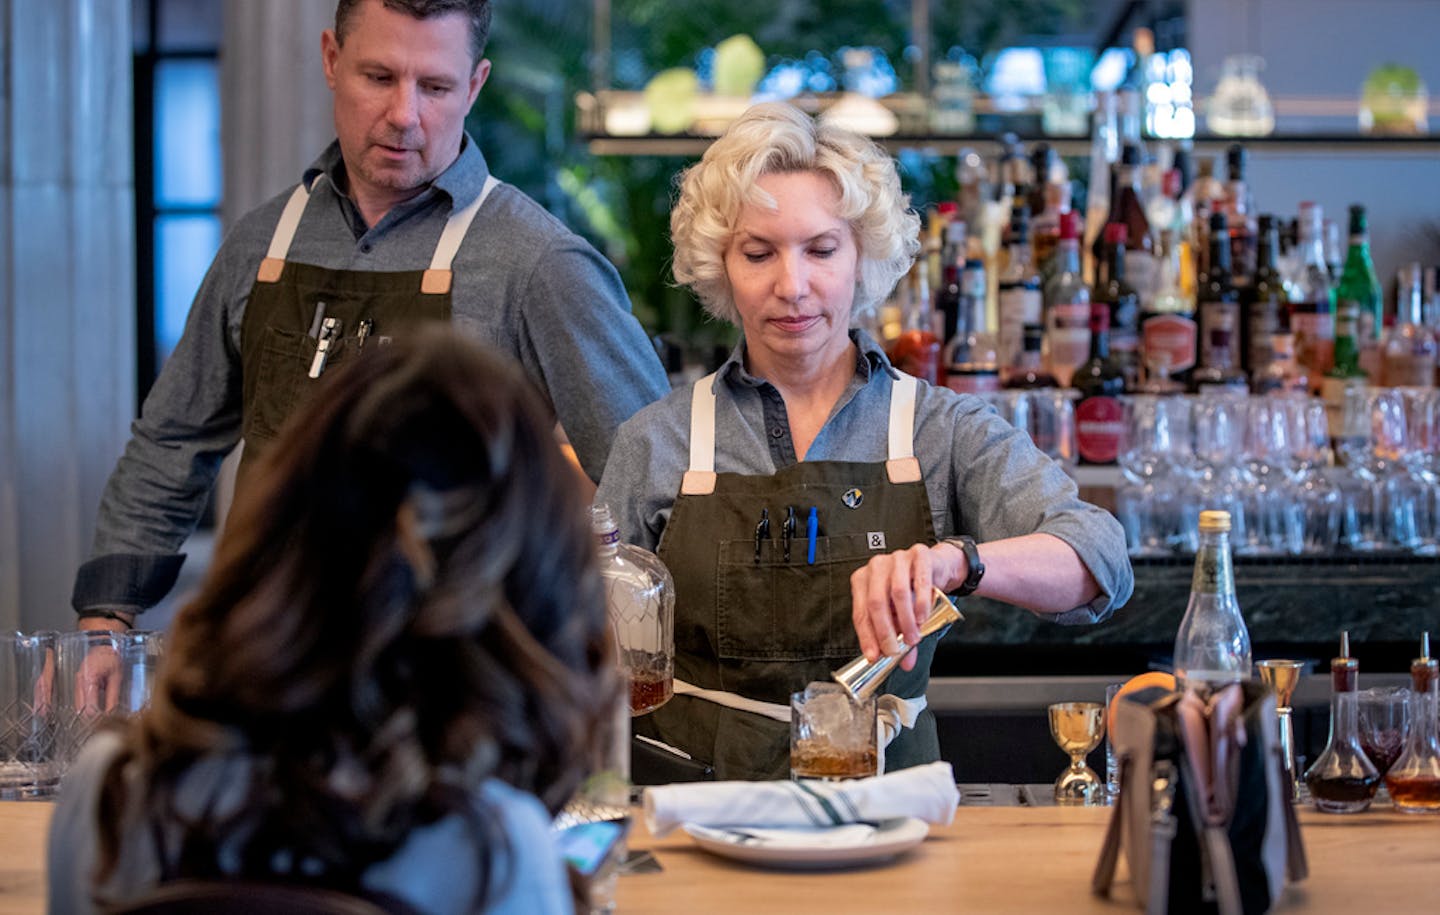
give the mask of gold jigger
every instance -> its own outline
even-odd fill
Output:
[[[838,670],[832,672],[833,679],[846,689],[856,702],[864,703],[874,696],[888,676],[912,647],[900,636],[897,640],[900,646],[896,653],[881,657],[872,663],[862,655]],[[922,639],[956,622],[964,621],[963,615],[945,593],[937,587],[932,589],[934,602],[931,613],[918,629]]]
[[[1290,797],[1292,801],[1298,799],[1299,793],[1298,777],[1295,771],[1291,701],[1303,668],[1303,662],[1284,659],[1261,660],[1257,664],[1261,680],[1275,693],[1279,723],[1283,765],[1288,776]]]

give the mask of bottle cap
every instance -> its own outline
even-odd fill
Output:
[[[1231,528],[1231,519],[1229,511],[1217,510],[1205,510],[1200,512],[1199,523],[1199,530],[1203,533],[1229,532]]]
[[[1112,222],[1107,224],[1104,229],[1103,239],[1105,244],[1125,244],[1128,240],[1128,228],[1122,223],[1116,223]]]

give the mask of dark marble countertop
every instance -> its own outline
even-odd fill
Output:
[[[1315,662],[1315,671],[1328,669],[1328,659],[1337,653],[1340,631],[1349,631],[1352,650],[1367,671],[1404,671],[1418,651],[1421,633],[1428,630],[1440,641],[1440,558],[1377,554],[1301,559],[1265,559],[1234,557],[1237,597],[1251,637],[1255,659],[1288,657]],[[932,671],[933,676],[1075,675],[1169,667],[1174,636],[1188,603],[1193,565],[1190,558],[1134,559],[1136,590],[1130,601],[1105,622],[1094,626],[1059,626],[1026,611],[996,602],[971,598],[961,603],[966,620],[946,634],[938,649]]]

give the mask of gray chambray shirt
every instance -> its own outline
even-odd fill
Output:
[[[981,542],[1036,533],[1049,533],[1071,546],[1100,585],[1101,593],[1093,602],[1047,618],[1063,624],[1099,623],[1130,598],[1134,581],[1122,527],[1110,513],[1079,498],[1077,487],[1064,470],[1035,447],[1027,434],[1011,426],[982,399],[922,383],[918,384],[913,451],[920,462],[938,539],[966,533]],[[641,410],[620,427],[595,502],[609,504],[626,541],[655,551],[688,464],[691,392],[688,386]],[[796,461],[783,401],[773,385],[744,371],[742,342],[719,371],[716,386],[715,471],[767,475]],[[879,346],[863,330],[850,331],[858,347],[856,373],[808,451],[806,461],[884,462],[888,455],[888,417],[893,368]]]
[[[663,368],[638,321],[631,314],[627,294],[614,267],[591,246],[520,191],[502,183],[484,202],[453,262],[452,322],[462,334],[512,355],[552,406],[588,475],[598,480],[618,424],[670,390]],[[292,187],[242,218],[227,235],[191,307],[184,334],[151,391],[102,498],[88,575],[83,567],[72,599],[77,609],[92,607],[140,609],[155,601],[153,579],[193,530],[222,460],[241,437],[241,324],[248,295]],[[479,195],[489,170],[472,137],[465,136],[459,158],[417,197],[393,208],[374,227],[367,227],[353,202],[335,189],[345,186],[339,143],[332,144],[303,175],[312,191],[287,259],[331,269],[362,271],[422,270],[428,267],[449,214]]]

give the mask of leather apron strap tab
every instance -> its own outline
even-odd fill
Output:
[[[685,495],[707,495],[714,492],[717,478],[714,469],[715,417],[715,396],[713,388],[717,375],[712,373],[694,382],[692,389],[690,436],[690,464],[682,479],[681,493]]]
[[[309,199],[309,190],[302,180],[292,193],[283,210],[272,237],[266,256],[262,261],[257,273],[257,281],[265,283],[277,283],[282,275],[285,261],[300,221]]]
[[[429,267],[422,276],[421,292],[427,294],[445,294],[451,291],[452,279],[451,266],[471,223],[491,192],[500,182],[492,175],[487,175],[483,187],[474,200],[461,209],[451,214],[443,230]]]

